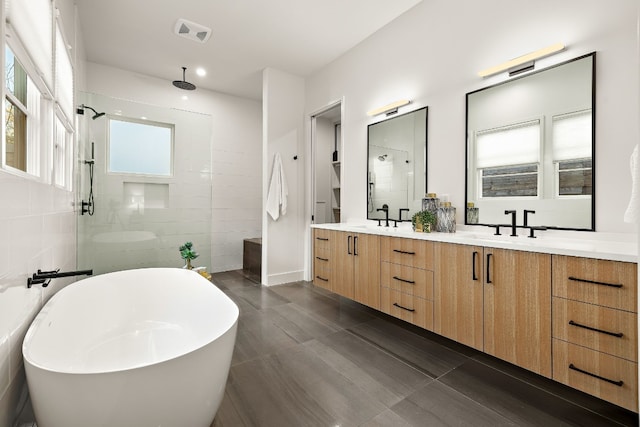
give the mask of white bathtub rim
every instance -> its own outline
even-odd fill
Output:
[[[232,330],[237,329],[239,314],[239,309],[236,304],[213,283],[205,279],[197,273],[192,273],[212,286],[228,300],[224,301],[229,304],[232,309],[233,322],[218,333],[207,337],[207,340],[198,345],[189,346],[188,351],[181,351],[169,357],[142,363],[134,363],[121,367],[110,369],[91,370],[89,369],[81,371],[66,369],[62,369],[57,366],[49,366],[45,363],[37,362],[29,350],[29,346],[35,335],[42,326],[41,323],[47,319],[47,312],[55,306],[58,299],[63,298],[65,291],[75,289],[73,287],[87,285],[81,282],[97,279],[105,275],[122,273],[129,270],[116,271],[118,272],[109,273],[84,279],[67,286],[54,295],[45,305],[37,315],[29,327],[22,344],[22,353],[24,362],[36,368],[53,373],[58,373],[66,375],[96,375],[119,372],[125,372],[150,366],[161,364],[181,357],[192,352],[199,350],[209,345]],[[184,270],[177,268],[144,268],[139,270]]]

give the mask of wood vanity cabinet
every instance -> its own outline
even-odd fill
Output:
[[[333,269],[334,257],[331,246],[334,239],[334,232],[329,230],[321,229],[313,229],[312,237],[313,239],[313,283],[317,286],[333,292],[333,284],[331,274]]]
[[[436,278],[434,328],[435,332],[542,375],[551,377],[551,256],[546,254],[443,243],[438,243],[435,250]]]
[[[637,384],[638,379],[637,296],[637,264],[623,262],[553,255],[553,379],[636,412],[638,395]]]
[[[330,281],[332,285],[331,291],[376,309],[380,309],[380,272],[379,268],[380,258],[380,237],[376,235],[357,233],[333,231],[331,247],[333,263],[331,273]]]
[[[381,310],[386,313],[428,330],[433,330],[433,301],[434,263],[433,259],[434,242],[405,238],[381,237],[380,285],[381,299]]]

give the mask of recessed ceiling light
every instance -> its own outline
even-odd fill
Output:
[[[184,95],[180,98],[185,101],[189,99],[188,96]]]
[[[206,70],[204,68],[200,67],[196,69],[196,73],[197,75],[202,77],[206,75]]]

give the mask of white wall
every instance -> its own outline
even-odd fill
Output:
[[[261,104],[257,101],[228,95],[203,89],[192,92],[186,92],[176,88],[168,81],[94,63],[87,63],[87,92],[169,108],[174,108],[209,114],[212,118],[212,253],[212,271],[225,271],[242,268],[243,239],[259,237],[261,233],[262,189]],[[180,98],[185,94],[190,98],[186,102]]]
[[[623,223],[622,217],[629,198],[631,186],[628,171],[629,156],[638,140],[638,68],[636,23],[639,8],[636,0],[619,0],[614,7],[602,0],[543,0],[532,2],[505,0],[470,1],[430,0],[421,3],[324,68],[307,79],[306,111],[313,111],[332,100],[345,96],[343,129],[345,142],[343,164],[343,221],[366,219],[366,128],[375,120],[366,117],[366,111],[399,99],[412,99],[413,103],[401,109],[400,113],[429,105],[428,135],[428,191],[448,195],[457,210],[457,222],[463,222],[465,163],[465,93],[499,82],[504,76],[481,79],[476,74],[480,70],[556,42],[565,42],[568,50],[537,62],[538,69],[597,50],[596,143],[596,230],[606,232],[635,232],[637,226]]]
[[[304,209],[304,190],[305,186],[304,171],[303,140],[304,80],[299,77],[273,69],[264,69],[263,76],[263,188],[262,284],[274,285],[303,279],[304,261],[304,238],[305,232]],[[273,169],[274,157],[275,153],[280,153],[284,172],[288,186],[288,193],[286,214],[281,215],[276,222],[266,212],[266,202]]]
[[[0,269],[0,426],[11,426],[24,400],[21,394],[25,381],[22,357],[22,342],[29,325],[44,303],[56,292],[75,279],[54,279],[46,289],[38,285],[30,289],[26,288],[26,279],[40,268],[44,270],[59,268],[63,271],[74,270],[76,266],[76,248],[75,215],[73,205],[74,193],[0,170]],[[82,47],[76,44],[75,38],[81,34],[75,27],[75,9],[73,0],[57,0],[67,39],[77,56],[82,58]],[[76,63],[77,84],[81,84],[83,77],[82,64]],[[4,5],[0,2],[0,13],[4,13]],[[0,22],[4,23],[4,15],[0,15]]]

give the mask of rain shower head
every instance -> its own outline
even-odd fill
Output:
[[[387,154],[382,155],[378,156],[378,160],[382,162],[386,160],[387,156]]]
[[[77,110],[77,114],[83,115],[84,113],[84,109],[89,109],[95,113],[92,117],[93,120],[97,120],[96,119],[105,115],[105,112],[98,113],[95,109],[89,106],[82,104]]]
[[[195,85],[191,83],[186,81],[186,76],[185,78],[186,71],[186,67],[182,67],[183,73],[183,80],[176,80],[172,82],[174,86],[180,89],[187,90],[195,90],[196,86]]]

